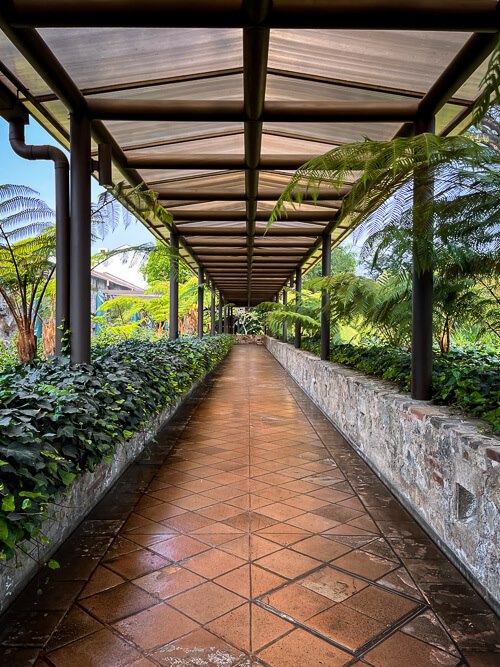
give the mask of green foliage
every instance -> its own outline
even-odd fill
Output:
[[[428,134],[384,142],[365,141],[339,147],[307,163],[296,172],[274,209],[271,222],[286,214],[286,204],[300,201],[309,190],[314,195],[323,183],[334,189],[353,179],[355,183],[343,203],[337,223],[355,227],[363,223],[368,236],[363,247],[362,258],[371,262],[372,279],[344,269],[338,276],[311,283],[312,289],[329,289],[333,317],[358,329],[364,334],[393,345],[409,342],[411,319],[411,277],[414,269],[418,274],[432,270],[434,274],[434,334],[442,352],[448,351],[452,337],[460,328],[480,325],[483,334],[500,336],[500,272],[498,223],[500,211],[500,154],[492,141],[483,142],[465,137],[438,137]],[[433,194],[414,202],[413,180],[423,190]],[[493,126],[498,115],[489,118]]]
[[[146,264],[142,267],[142,272],[149,285],[153,285],[156,282],[164,282],[168,281],[170,273],[171,257],[175,251],[179,263],[178,278],[181,283],[192,277],[192,274],[179,255],[178,252],[161,242],[157,241],[155,246],[150,250]]]
[[[263,312],[255,308],[249,308],[238,314],[239,330],[240,334],[255,335],[260,335],[264,333],[265,321],[265,317]]]
[[[500,175],[498,168],[500,157],[494,149],[463,136],[440,137],[427,133],[408,138],[402,137],[388,141],[364,141],[341,146],[308,162],[297,170],[280,197],[270,218],[269,225],[287,214],[287,206],[302,201],[305,195],[314,198],[323,185],[336,190],[348,182],[355,181],[340,210],[337,223],[355,228],[365,221],[370,220],[370,232],[381,228],[390,220],[397,220],[404,211],[412,210],[420,232],[416,237],[418,256],[426,256],[429,235],[421,233],[439,206],[450,218],[465,217],[465,210],[477,220],[484,217],[491,219],[499,210]],[[415,175],[431,173],[434,178],[434,197],[414,206],[412,187],[407,187]],[[425,270],[425,266],[417,266],[418,271]],[[489,184],[483,193],[486,180]]]
[[[308,289],[308,282],[300,293],[290,288],[287,289],[288,297],[288,302],[286,306],[281,303],[271,302],[262,302],[256,309],[265,314],[265,322],[275,336],[281,336],[285,322],[289,327],[293,327],[297,321],[299,322],[305,335],[318,336],[320,327],[321,297],[320,292]],[[335,330],[337,324],[333,323]]]
[[[411,283],[409,275],[385,273],[376,279],[347,272],[337,274],[324,278],[319,278],[309,281],[308,285],[317,290],[324,288],[328,291],[330,298],[330,314],[335,322],[354,327],[359,334],[390,345],[398,345],[409,343],[411,338]]]
[[[500,433],[500,357],[492,353],[476,352],[469,350],[453,350],[445,355],[438,354],[434,355],[433,380],[433,400],[457,408],[476,418],[482,419],[489,423],[494,432]],[[364,347],[346,344],[333,346],[329,360],[358,369],[364,373],[395,382],[401,388],[406,391],[410,391],[411,373],[411,353],[406,348],[372,346]]]
[[[0,341],[0,374],[6,372],[7,369],[17,364],[17,356],[15,346],[13,343],[7,343],[3,341]]]
[[[18,331],[17,348],[19,359],[23,361],[32,359],[36,353],[36,342],[34,334],[34,324],[44,296],[55,269],[51,259],[55,249],[55,230],[53,226],[53,212],[44,202],[36,197],[36,192],[26,186],[5,184],[0,186],[0,294],[15,322]]]
[[[334,275],[344,273],[354,273],[358,264],[358,254],[348,245],[346,246],[339,246],[332,249],[331,254],[331,274]],[[321,277],[321,262],[317,262],[304,276],[304,280],[310,281],[312,279]]]
[[[177,341],[126,340],[107,347],[95,346],[93,350],[93,365],[70,366],[67,360],[60,358],[45,362],[37,361],[7,369],[0,377],[0,558],[12,559],[17,545],[24,540],[44,540],[41,531],[49,504],[79,475],[88,470],[92,471],[102,461],[111,459],[116,443],[127,439],[149,419],[167,406],[171,405],[227,353],[234,339],[228,336],[215,336],[200,340],[184,338]]]

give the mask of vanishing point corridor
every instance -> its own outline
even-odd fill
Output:
[[[20,597],[2,621],[0,657],[1,666],[114,667],[122,665],[184,667],[292,667],[358,665],[385,667],[469,666],[488,667],[499,664],[500,622],[477,594],[262,346],[236,346],[208,383],[163,433],[161,441],[134,464],[56,554],[61,569],[43,572]]]

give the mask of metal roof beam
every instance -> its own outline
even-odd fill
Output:
[[[258,4],[250,0],[243,0],[243,6],[247,19],[251,21],[252,25],[243,29],[243,63],[244,67],[243,78],[244,106],[245,121],[244,128],[245,163],[246,224],[247,238],[247,299],[250,304],[251,292],[253,249],[253,240],[255,232],[259,178],[258,168],[261,158],[262,130],[263,129],[262,116],[264,108],[270,33],[269,28],[258,26],[266,19],[271,8],[271,0],[264,0]]]
[[[244,101],[198,101],[184,100],[88,99],[87,104],[92,118],[101,120],[144,121],[243,122],[252,119],[251,109],[246,109]],[[417,115],[418,105],[417,101],[384,103],[378,102],[349,101],[327,102],[291,102],[271,101],[264,104],[262,99],[262,109],[258,119],[264,122],[380,122],[413,121]]]
[[[298,249],[302,251],[309,249],[312,245],[303,239],[300,243],[292,239],[284,240],[279,238],[276,243],[269,242],[273,240],[266,237],[257,237],[255,243],[255,248],[270,250],[290,248],[295,250]],[[239,239],[233,239],[221,240],[217,238],[203,238],[201,239],[191,240],[192,247],[198,249],[209,248],[246,248],[246,244]]]
[[[449,100],[469,78],[490,54],[498,40],[498,34],[473,34],[419,103],[418,118],[428,118],[435,115]]]
[[[29,28],[19,28],[13,27],[9,20],[9,9],[3,2],[0,8],[0,28],[33,68],[63,103],[70,112],[82,114],[88,117],[88,109],[86,100],[77,86],[36,30]],[[121,148],[101,121],[93,121],[91,127],[92,137],[99,143],[107,143],[111,148],[112,160],[127,181],[133,186],[141,184],[143,180],[139,173],[126,165],[126,158]],[[144,219],[140,211],[136,210],[130,203],[122,202],[128,209],[140,219]],[[189,247],[185,248],[192,258],[198,263]]]
[[[246,230],[238,230],[234,231],[222,229],[218,229],[203,228],[203,229],[183,230],[178,232],[183,236],[187,238],[196,237],[246,237]],[[263,230],[256,230],[255,237],[303,237],[311,237],[316,238],[322,233],[318,230],[282,230],[271,227],[267,232]],[[194,241],[189,241],[194,243]]]
[[[160,201],[246,201],[247,197],[245,192],[240,191],[236,192],[232,192],[227,190],[216,190],[203,192],[199,190],[174,190],[158,188],[153,188],[157,195]],[[319,190],[313,198],[312,193],[304,192],[300,203],[312,203],[315,201],[339,201],[350,192],[351,188],[348,186],[339,189]],[[259,189],[257,197],[259,201],[275,201],[281,196],[281,191],[261,190]]]
[[[268,258],[271,257],[288,257],[291,259],[299,259],[304,253],[304,249],[299,247],[254,247],[254,257]],[[200,257],[207,256],[237,256],[245,254],[246,248],[231,246],[229,247],[202,247],[198,249],[199,255]]]
[[[182,225],[184,221],[203,222],[211,221],[220,222],[229,221],[227,222],[247,221],[247,213],[244,211],[229,211],[199,210],[194,209],[190,210],[179,211],[177,216],[174,211],[174,218],[178,225]],[[304,211],[291,209],[287,213],[282,220],[283,222],[290,221],[306,222],[310,221],[317,222],[322,221],[329,222],[336,217],[336,211],[332,209]],[[254,220],[267,222],[271,214],[271,211],[267,212],[256,211]]]
[[[183,155],[142,154],[141,156],[128,156],[126,162],[128,168],[139,169],[210,170],[226,171],[233,170],[245,170],[246,166],[245,157],[236,155],[199,155],[195,157]],[[267,170],[295,170],[317,155],[267,155],[260,158],[257,168]]]
[[[333,3],[329,0],[317,0],[313,3],[305,3],[301,0],[273,0],[272,7],[267,16],[261,18],[264,27],[301,28],[432,30],[494,32],[497,25],[497,0],[404,0],[337,0]],[[116,0],[45,0],[11,0],[6,2],[9,21],[20,27],[183,27],[244,27],[252,24],[241,0],[212,0],[208,3],[204,0],[170,0],[167,4],[162,0],[141,0],[139,12],[136,3]]]

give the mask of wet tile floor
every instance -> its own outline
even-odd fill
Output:
[[[7,667],[26,665],[68,667],[166,666],[171,667],[293,667],[359,665],[378,667],[491,667],[500,665],[500,621],[319,411],[261,346],[236,346],[205,387],[202,395],[190,400],[153,449],[134,464],[55,555],[62,568],[41,573],[0,622],[0,665]]]

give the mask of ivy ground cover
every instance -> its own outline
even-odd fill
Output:
[[[93,365],[70,366],[67,359],[36,361],[20,366],[9,366],[0,376],[0,559],[12,560],[18,545],[26,539],[44,542],[43,527],[49,503],[79,475],[86,471],[92,471],[102,461],[110,462],[117,443],[128,439],[149,420],[167,407],[172,405],[227,354],[233,342],[231,336],[214,336],[200,340],[187,338],[176,341],[125,340],[113,345],[93,348]]]

